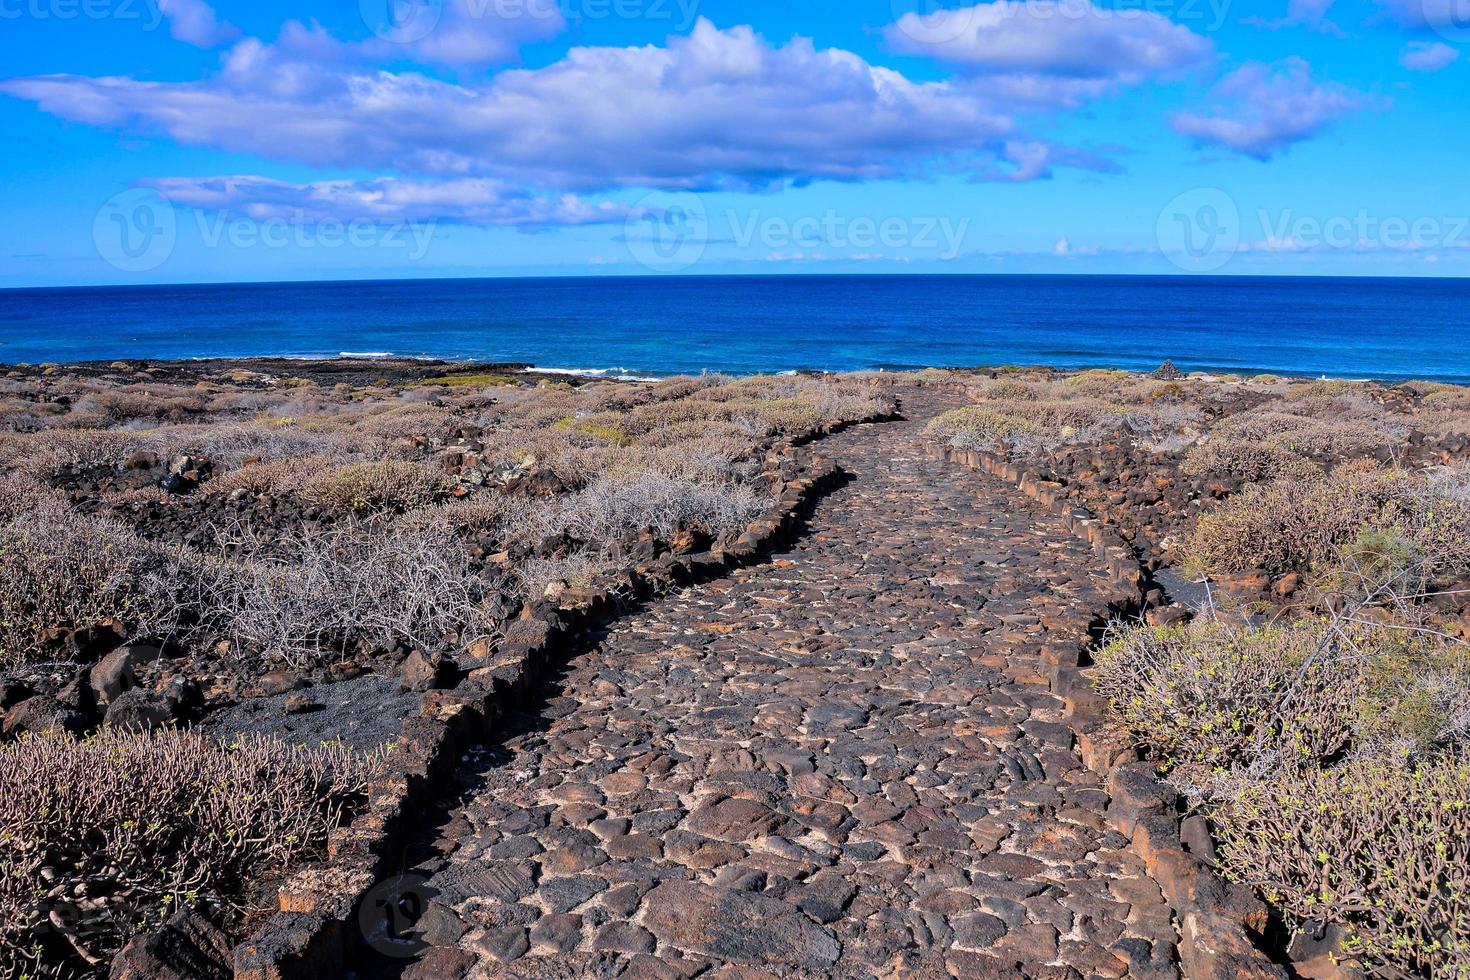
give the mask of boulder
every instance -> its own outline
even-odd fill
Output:
[[[456,668],[453,663],[438,653],[427,654],[422,651],[414,650],[403,662],[400,668],[400,685],[403,690],[421,692],[451,686],[455,679]]]
[[[67,707],[51,696],[38,695],[26,699],[13,706],[6,714],[3,724],[3,733],[7,735],[17,735],[28,732],[35,733],[58,730],[80,735],[87,728],[88,722],[86,717],[76,710]]]
[[[89,681],[98,705],[106,706],[123,693],[137,685],[137,669],[160,658],[162,653],[157,648],[138,645],[127,645],[116,649],[107,655],[91,669]]]
[[[167,698],[155,692],[140,688],[134,688],[124,692],[111,702],[105,714],[105,723],[114,728],[150,732],[166,726],[174,717],[173,708]]]

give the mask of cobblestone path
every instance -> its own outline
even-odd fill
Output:
[[[924,458],[916,439],[924,419],[945,406],[917,391],[904,404],[911,421],[864,427],[826,440],[822,447],[853,479],[818,505],[808,534],[777,560],[665,599],[616,624],[599,643],[572,659],[545,703],[533,706],[495,758],[474,797],[440,831],[441,859],[426,866],[438,895],[420,923],[430,947],[404,975],[411,978],[512,977],[1008,976],[1055,977],[1177,976],[1174,923],[1158,889],[1122,837],[1103,828],[1105,793],[1076,755],[1057,701],[1038,675],[1041,645],[1078,640],[1107,590],[1104,572],[1085,547],[1011,488]]]

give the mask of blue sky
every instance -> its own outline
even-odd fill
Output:
[[[1470,122],[1463,96],[1470,73],[1470,11],[1463,0],[1002,0],[975,5],[908,0],[369,0],[286,4],[268,0],[0,0],[0,286],[446,276],[894,272],[1317,274],[1456,276],[1470,273],[1470,204],[1463,190]]]

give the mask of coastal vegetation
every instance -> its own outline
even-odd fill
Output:
[[[1203,586],[1195,607],[1153,607],[1146,621],[1115,622],[1096,653],[1091,678],[1131,735],[1215,832],[1219,871],[1255,890],[1291,930],[1339,929],[1332,957],[1379,977],[1470,975],[1470,763],[1470,535],[1465,390],[1456,386],[1204,376],[1170,380],[1098,371],[1066,376],[1037,371],[954,378],[975,403],[934,419],[927,435],[952,447],[999,453],[1038,467],[1070,495],[1119,527],[1148,571]]]
[[[285,712],[327,710],[300,691],[374,673],[418,689],[446,684],[492,655],[519,614],[632,564],[730,546],[775,498],[765,458],[780,442],[893,411],[888,394],[836,378],[704,376],[630,385],[431,364],[367,364],[345,380],[314,365],[196,364],[16,368],[0,384],[0,712],[0,976],[100,976],[129,937],[188,907],[236,930],[269,910],[269,885],[299,864],[324,857],[329,834],[360,811],[383,744],[303,743],[285,726],[245,738],[224,734],[215,721],[237,705],[288,703]]]
[[[854,422],[892,417],[904,392],[942,392],[946,407],[924,429],[927,441],[1022,462],[1066,500],[1118,530],[1144,575],[1145,609],[1107,629],[1087,673],[1121,729],[1210,827],[1217,870],[1267,901],[1274,917],[1261,942],[1328,930],[1344,963],[1384,977],[1466,975],[1470,954],[1470,400],[1458,386],[1019,368],[833,376],[683,377],[630,384],[431,363],[249,362],[14,368],[0,387],[0,976],[100,976],[129,938],[191,908],[236,934],[269,912],[275,884],[326,855],[332,834],[358,815],[410,708],[401,701],[486,669],[526,618],[667,557],[702,558],[734,548],[782,493],[774,470],[792,445]],[[364,683],[372,709],[329,707],[324,691]],[[349,714],[375,714],[373,733],[352,733]]]

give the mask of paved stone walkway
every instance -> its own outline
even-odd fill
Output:
[[[1107,590],[1104,571],[1080,543],[1006,486],[925,459],[915,439],[924,419],[944,407],[935,396],[914,391],[904,404],[913,421],[853,429],[822,444],[854,479],[818,505],[809,534],[772,562],[663,600],[617,624],[597,646],[572,659],[552,696],[522,719],[474,797],[441,831],[435,900],[420,923],[430,947],[405,975],[413,978],[512,977],[1002,976],[1057,977],[1177,976],[1175,926],[1158,890],[1120,836],[1103,829],[1104,793],[1075,753],[1057,701],[1038,675],[1037,650],[1047,642],[1076,642]]]

